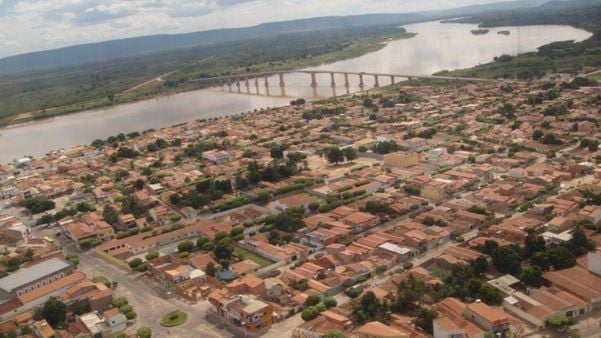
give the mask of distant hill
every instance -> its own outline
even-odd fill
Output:
[[[169,34],[138,37],[72,46],[51,50],[30,53],[7,57],[0,60],[0,75],[4,75],[43,70],[75,65],[113,60],[121,58],[192,47],[200,47],[219,43],[241,41],[273,37],[281,34],[308,31],[365,26],[404,24],[473,14],[486,11],[502,10],[535,7],[543,4],[547,0],[520,0],[465,7],[453,9],[401,14],[374,14],[351,16],[332,16],[262,24],[252,27],[229,29],[222,29],[180,34]],[[574,0],[579,2],[594,0]]]
[[[570,1],[562,0],[551,0],[540,6],[543,9],[552,9],[575,8],[590,7],[592,6],[601,5],[601,0],[574,0]]]

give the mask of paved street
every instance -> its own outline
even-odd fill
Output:
[[[233,337],[231,333],[205,320],[205,313],[209,306],[208,300],[195,304],[190,304],[173,297],[169,298],[163,289],[155,283],[138,273],[127,272],[97,257],[92,252],[80,253],[80,269],[90,277],[102,275],[113,281],[118,281],[119,284],[115,291],[116,296],[125,296],[138,314],[136,325],[128,329],[128,332],[134,332],[139,326],[149,326],[153,332],[153,337]],[[188,312],[188,320],[185,324],[171,328],[164,328],[159,323],[160,318],[166,314],[178,309]]]

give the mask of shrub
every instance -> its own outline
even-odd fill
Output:
[[[337,306],[337,302],[334,298],[328,297],[324,299],[323,303],[325,306],[325,307],[329,309],[330,308]]]
[[[146,255],[145,258],[148,262],[149,261],[158,257],[159,257],[159,252],[157,251],[152,251]]]
[[[141,338],[151,338],[152,334],[152,330],[150,328],[146,327],[141,327],[136,331],[137,335]]]
[[[141,258],[135,258],[128,262],[128,264],[130,267],[130,268],[134,269],[142,264],[143,262]]]
[[[350,288],[345,291],[345,295],[346,295],[351,298],[355,298],[358,297],[361,292],[358,288]]]
[[[310,306],[314,306],[320,303],[320,297],[316,295],[312,295],[308,297],[305,302],[305,306],[310,307]]]
[[[318,316],[320,312],[318,308],[314,306],[309,306],[302,312],[301,317],[304,321],[309,321],[314,319]]]

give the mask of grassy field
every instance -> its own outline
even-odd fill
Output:
[[[381,49],[389,39],[409,38],[415,35],[393,26],[367,28],[290,34],[269,39],[236,43],[226,43],[200,48],[192,48],[61,69],[45,72],[0,77],[0,125],[5,125],[47,118],[68,113],[142,100],[154,97],[203,88],[210,84],[205,82],[194,82],[189,80],[226,75],[279,70],[291,70],[356,57]],[[138,85],[153,79],[164,73],[171,73],[160,81],[150,81],[144,86],[131,90]]]
[[[258,264],[262,267],[265,267],[270,265],[274,263],[274,262],[268,259],[251,252],[248,250],[238,246],[237,245],[234,249],[233,255],[237,257],[241,260],[249,259],[250,260]]]

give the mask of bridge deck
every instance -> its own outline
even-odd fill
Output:
[[[318,70],[314,71],[310,70],[292,70],[288,71],[279,71],[269,72],[253,73],[233,75],[216,77],[196,79],[191,81],[200,82],[205,82],[233,80],[242,81],[250,80],[256,78],[260,78],[282,74],[302,73],[303,74],[340,74],[345,75],[389,77],[410,78],[432,79],[451,80],[466,81],[489,82],[495,82],[499,80],[478,78],[460,77],[425,75],[412,75],[402,74],[384,73],[362,72],[352,72],[338,71]]]

